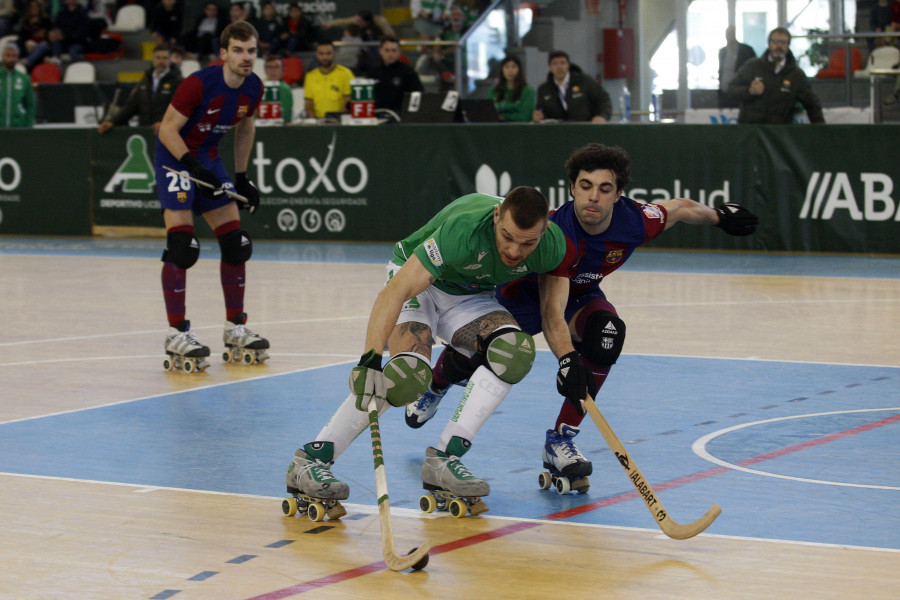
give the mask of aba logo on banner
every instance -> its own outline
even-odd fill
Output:
[[[154,192],[155,186],[155,171],[148,152],[146,140],[140,135],[133,135],[126,141],[126,149],[127,155],[103,190],[106,194],[118,191],[131,193],[150,194]]]

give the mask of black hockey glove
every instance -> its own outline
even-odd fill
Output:
[[[207,184],[213,187],[208,187],[205,185],[197,184],[198,190],[205,196],[211,198],[216,198],[224,194],[224,186],[217,176],[204,166],[189,152],[180,157],[180,161],[188,170],[194,178]]]
[[[715,209],[719,217],[719,221],[716,225],[728,234],[735,236],[744,236],[752,234],[755,230],[759,220],[756,215],[737,203],[726,203]]]
[[[565,397],[568,402],[572,403],[580,416],[585,414],[582,402],[591,391],[590,381],[592,377],[590,372],[585,366],[577,352],[573,351],[563,356],[559,361],[559,369],[557,375],[557,388],[559,393]]]
[[[248,202],[246,203],[239,202],[239,208],[247,209],[252,215],[260,204],[260,196],[257,188],[247,176],[245,171],[240,173],[235,173],[235,191],[239,194],[247,198]]]

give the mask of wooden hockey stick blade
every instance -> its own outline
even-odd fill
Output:
[[[426,558],[431,547],[429,542],[425,541],[413,552],[405,556],[400,556],[396,553],[391,522],[386,476],[378,416],[377,402],[373,399],[368,403],[369,425],[371,436],[375,472],[376,490],[383,547],[383,556],[385,563],[391,570],[398,571],[409,569]]]
[[[660,528],[668,537],[681,540],[693,537],[704,531],[721,514],[721,508],[716,504],[709,508],[704,515],[692,523],[682,524],[675,522],[670,516],[652,488],[636,465],[631,459],[620,441],[592,399],[589,395],[584,402],[584,406],[594,421],[602,435],[624,469]]]
[[[178,174],[183,177],[185,177],[191,181],[208,188],[213,188],[213,186],[208,183],[193,177],[186,171],[182,171],[163,164],[163,168],[167,170]],[[248,204],[249,200],[244,196],[235,192],[233,192],[227,189],[223,189],[224,193],[229,197],[243,203]]]

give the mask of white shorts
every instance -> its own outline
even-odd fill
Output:
[[[508,312],[496,299],[493,291],[466,295],[456,295],[445,293],[432,285],[418,295],[404,303],[397,321],[397,325],[409,322],[422,323],[429,326],[435,338],[440,339],[449,344],[457,330],[483,316],[490,313],[499,311]],[[387,266],[388,281],[401,267],[390,261]],[[456,348],[467,355],[473,354],[468,349]]]

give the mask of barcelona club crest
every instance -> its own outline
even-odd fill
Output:
[[[617,250],[612,250],[608,251],[605,258],[605,262],[609,264],[615,264],[621,261],[623,257],[624,251],[622,248]]]
[[[243,117],[247,115],[248,110],[249,106],[247,105],[242,104],[238,106],[237,115],[237,117]]]

